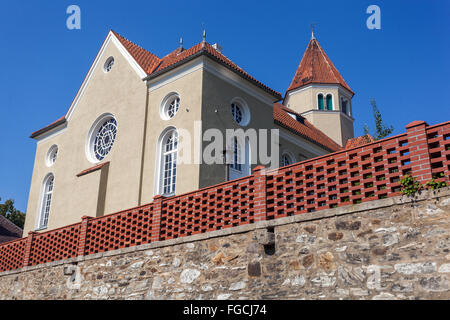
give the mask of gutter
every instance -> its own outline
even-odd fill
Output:
[[[37,131],[33,132],[30,136],[30,138],[34,138],[33,139],[46,132],[49,131],[54,128],[57,127],[62,124],[66,123],[67,121],[65,117],[61,118],[63,119],[58,120],[51,124]]]

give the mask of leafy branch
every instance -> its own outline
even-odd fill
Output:
[[[375,124],[375,132],[373,136],[375,140],[379,140],[384,138],[391,134],[392,133],[394,129],[392,125],[388,127],[385,123],[384,125],[382,118],[381,113],[377,107],[375,99],[371,99],[370,102],[372,106],[373,113]],[[364,126],[364,135],[369,135],[370,129],[369,131],[369,127],[366,123]]]

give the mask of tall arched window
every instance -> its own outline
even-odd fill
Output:
[[[41,205],[39,219],[39,223],[38,227],[39,229],[47,227],[51,204],[53,188],[54,184],[54,178],[53,174],[49,174],[44,181],[43,186],[41,200]]]
[[[331,94],[327,94],[326,98],[326,102],[327,110],[333,110],[332,96]]]
[[[242,141],[235,136],[231,142],[230,151],[231,149],[231,158],[229,164],[228,180],[231,180],[246,176],[250,174],[251,167],[250,160],[250,146],[249,141],[247,138]]]
[[[172,129],[166,133],[161,141],[161,149],[160,172],[159,182],[160,188],[160,194],[166,195],[170,195],[175,193],[177,162],[178,140],[178,135],[176,130]]]
[[[242,165],[241,156],[241,152],[242,152],[240,144],[238,142],[236,136],[233,140],[233,155],[232,162],[229,167],[237,171],[242,171]]]
[[[319,94],[318,97],[318,109],[320,110],[324,110],[324,99],[323,94]]]

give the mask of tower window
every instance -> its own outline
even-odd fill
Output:
[[[341,110],[343,113],[348,114],[348,109],[347,104],[348,106],[348,101],[346,99],[342,98],[341,99]]]
[[[333,110],[332,100],[332,96],[331,94],[327,94],[326,98],[326,102],[327,110]]]
[[[318,109],[320,110],[324,110],[324,98],[322,94],[319,94],[318,97]]]

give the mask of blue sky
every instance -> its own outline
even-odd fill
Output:
[[[224,54],[261,82],[282,93],[288,87],[310,38],[310,23],[317,22],[316,35],[319,42],[356,95],[353,99],[353,111],[355,119],[355,135],[362,135],[365,122],[374,127],[369,100],[374,97],[386,123],[394,125],[395,133],[403,133],[405,125],[414,120],[424,120],[431,124],[450,120],[450,100],[447,96],[450,92],[450,40],[450,0],[418,1],[341,1],[329,0],[301,1],[139,1],[53,1],[9,1],[1,1],[0,8],[1,69],[0,76],[0,196],[3,200],[13,197],[18,208],[25,212],[34,161],[35,141],[29,138],[30,133],[45,126],[65,114],[110,28],[159,56],[163,56],[179,46],[179,38],[183,36],[185,48],[202,40],[202,22],[207,29],[207,42],[222,44]],[[81,30],[67,30],[66,25],[66,7],[76,3],[81,9]],[[366,26],[366,8],[374,3],[381,8],[381,30],[369,30]]]

